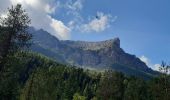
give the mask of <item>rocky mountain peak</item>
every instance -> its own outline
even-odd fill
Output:
[[[117,46],[118,47],[120,47],[120,39],[118,37],[113,39],[113,44]]]
[[[93,42],[79,41],[69,41],[71,40],[65,41],[61,41],[63,44],[68,45],[71,47],[75,48],[79,48],[85,50],[98,50],[106,48],[116,48],[114,47],[119,48],[120,48],[120,40],[118,37],[113,39],[102,41],[97,42]]]
[[[155,74],[155,72],[148,68],[147,65],[138,58],[135,56],[127,53],[121,48],[120,47],[120,40],[118,37],[113,39],[102,41],[96,42],[78,41],[64,40],[60,40],[53,36],[47,32],[42,30],[38,31],[34,30],[36,31],[32,31],[34,36],[34,44],[31,50],[41,53],[58,61],[59,62],[69,64],[80,67],[88,68],[103,69],[111,68],[114,70],[123,72],[129,74],[141,75],[145,75],[145,73],[154,74]]]
[[[116,38],[108,40],[101,42],[98,43],[104,45],[102,46],[106,48],[113,47],[120,48],[120,40],[117,36]]]

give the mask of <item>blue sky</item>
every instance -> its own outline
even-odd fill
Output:
[[[155,69],[160,64],[162,60],[167,61],[165,62],[170,63],[170,29],[170,0],[28,0],[0,0],[0,8],[4,9],[12,4],[21,3],[28,12],[32,20],[32,26],[38,28],[42,28],[46,30],[52,34],[60,39],[80,40],[91,41],[100,41],[114,38],[119,37],[121,41],[121,47],[127,52],[135,55],[145,62],[149,66]],[[0,14],[5,15],[1,10]]]

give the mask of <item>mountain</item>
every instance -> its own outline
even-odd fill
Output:
[[[42,29],[38,30],[33,29],[35,28],[30,28],[29,30],[33,35],[33,44],[31,48],[34,52],[37,52],[45,55],[61,63],[63,63],[76,66],[85,68],[89,68],[101,70],[106,69],[110,69],[118,71],[125,73],[129,75],[142,76],[148,76],[150,77],[158,74],[158,72],[156,72],[150,69],[147,65],[134,55],[129,54],[125,52],[121,47],[120,49],[120,39],[116,38],[104,41],[96,42],[75,41],[67,40],[60,40],[50,34]]]

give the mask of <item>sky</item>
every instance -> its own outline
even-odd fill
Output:
[[[47,31],[58,38],[62,40],[72,40],[95,41],[101,41],[114,38],[119,37],[121,42],[121,46],[126,52],[137,56],[148,65],[151,69],[157,70],[161,63],[161,61],[166,61],[169,65],[170,61],[170,4],[170,0],[0,0],[0,16],[5,17],[6,15],[5,10],[12,5],[16,5],[18,3],[22,4],[28,13],[31,19],[31,26],[33,26],[37,29],[41,28]]]

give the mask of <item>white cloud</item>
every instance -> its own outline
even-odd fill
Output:
[[[142,56],[138,58],[145,63],[148,67],[154,70],[159,71],[159,68],[162,66],[159,64],[152,64],[150,60],[151,59],[146,58],[148,57]]]
[[[2,13],[0,16],[2,19],[7,17],[7,14],[6,13]]]
[[[158,69],[162,66],[159,64],[154,64],[153,68],[158,71],[160,70]]]
[[[103,15],[105,14],[101,12],[97,12],[97,13],[96,17],[92,20],[90,20],[90,22],[86,24],[82,25],[81,30],[83,30],[83,32],[91,32],[92,31],[99,32],[103,31],[109,27],[110,27],[110,23],[113,22],[112,16],[108,14],[109,15]],[[114,19],[115,21],[116,16]]]
[[[60,21],[53,19],[52,18],[52,23],[49,25],[54,29],[56,29],[54,30],[58,33],[57,36],[58,34],[57,38],[58,36],[63,39],[64,39],[64,40],[69,38],[70,29],[66,26]]]
[[[142,61],[148,66],[150,66],[150,62],[148,58],[144,56],[141,56],[140,59]]]
[[[101,12],[97,12],[97,14],[95,17],[95,18],[88,20],[88,22],[86,22],[86,20],[82,17],[80,13],[83,8],[83,2],[86,0],[69,0],[65,3],[67,4],[64,4],[64,8],[68,9],[67,10],[66,14],[69,15],[75,16],[74,17],[74,18],[68,22],[68,24],[69,28],[73,30],[80,31],[81,33],[96,32],[98,33],[99,32],[105,31],[105,29],[109,28],[111,23],[115,21],[117,18],[117,16],[114,17],[109,14],[105,14]],[[96,16],[98,17],[97,19]]]
[[[51,17],[50,16],[49,18],[50,14],[54,14],[57,8],[59,3],[55,3],[55,0],[1,0],[0,3],[0,9],[1,7],[0,13],[1,17],[3,13],[4,16],[4,12],[2,10],[6,9],[6,8],[11,6],[12,5],[16,5],[18,3],[22,4],[22,5],[26,11],[27,11],[29,16],[31,20],[31,25],[38,29],[42,28],[43,29],[47,31],[53,35],[58,37],[60,39],[69,39],[69,34],[70,30],[69,29],[62,21],[55,19]]]
[[[71,16],[73,17],[71,21],[67,23],[74,22],[74,27],[72,24],[71,28],[73,29],[76,29],[81,23],[82,25],[83,20],[84,20],[82,16],[80,14],[81,9],[82,11],[83,5],[84,0],[75,0],[73,3],[73,0],[69,0],[64,4],[64,8],[67,10],[66,15]]]
[[[45,9],[46,12],[50,14],[55,12],[56,7],[52,7],[48,4],[46,4]]]
[[[45,3],[40,1],[42,0],[10,0],[11,4],[14,5],[18,4],[18,3],[23,5],[25,7],[32,6],[30,7],[36,8],[36,9],[41,7],[42,8],[41,4],[42,5],[45,5],[42,3]]]
[[[69,21],[68,23],[68,27],[71,29],[74,29],[76,25],[74,24],[76,24],[75,21],[71,20],[73,21]]]
[[[66,3],[65,7],[71,10],[77,11],[82,9],[83,7],[82,2],[83,4],[83,0],[77,0],[74,2],[71,0],[70,0]]]

